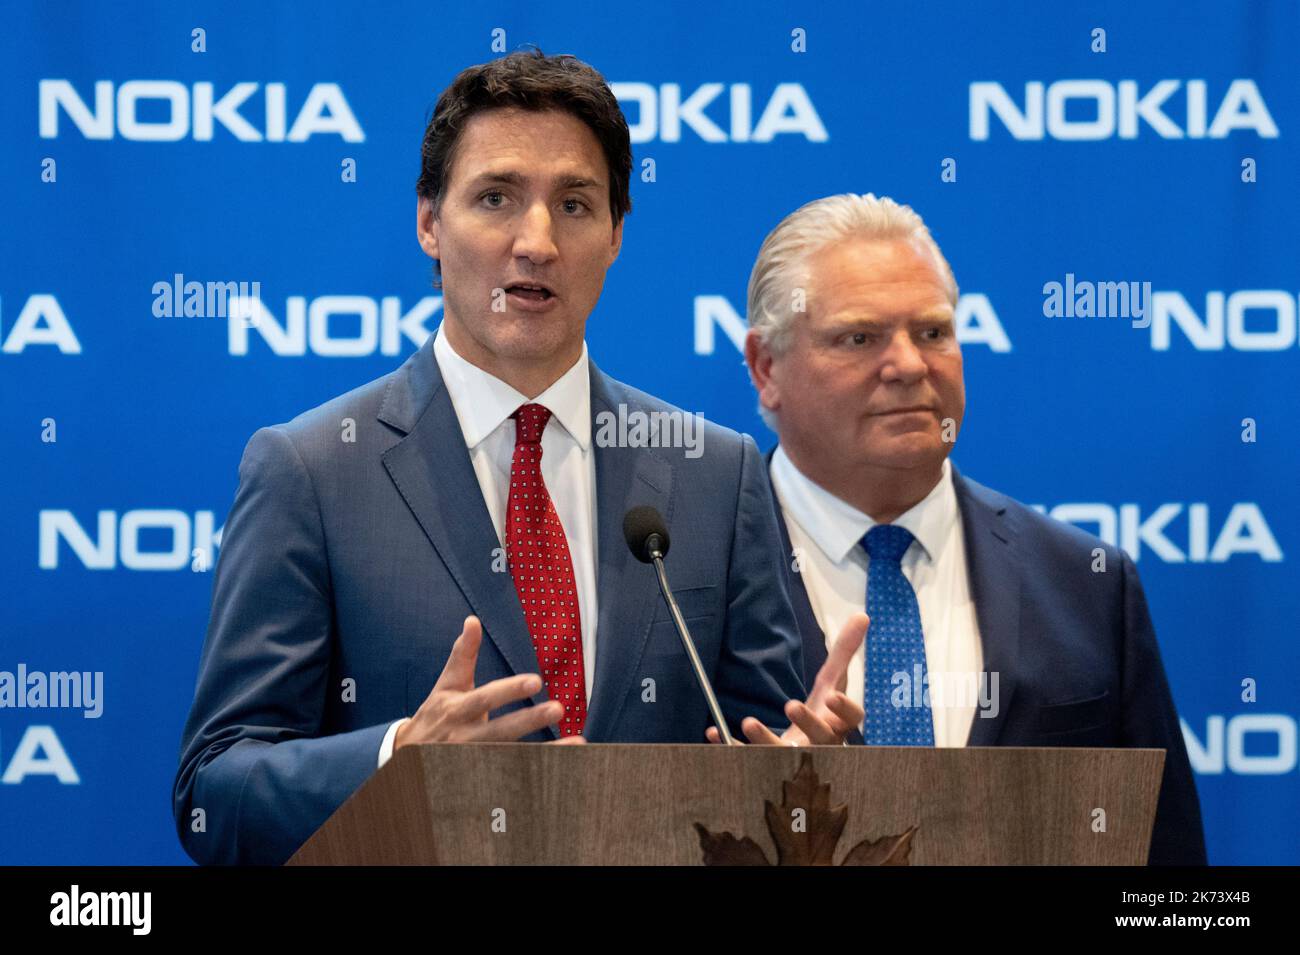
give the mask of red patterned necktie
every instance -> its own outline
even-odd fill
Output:
[[[516,440],[511,469],[506,534],[508,562],[550,699],[562,703],[566,712],[559,725],[562,736],[579,735],[583,731],[587,707],[581,625],[574,570],[563,528],[541,475],[542,434],[552,414],[548,408],[532,403],[521,406],[512,416],[516,423]]]

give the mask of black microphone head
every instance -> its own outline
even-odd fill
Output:
[[[657,550],[661,557],[667,554],[669,546],[669,535],[663,518],[655,508],[643,505],[632,508],[626,513],[623,524],[623,532],[629,548],[637,559],[645,563],[650,563],[653,559],[652,553]]]

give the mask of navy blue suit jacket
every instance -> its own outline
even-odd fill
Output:
[[[999,673],[999,707],[996,717],[974,716],[967,744],[971,746],[1059,746],[1161,748],[1167,750],[1149,857],[1151,865],[1205,865],[1206,858],[1199,802],[1183,738],[1137,570],[1128,555],[1081,530],[1048,517],[961,475],[954,465],[952,475],[963,524],[969,578],[983,650],[984,671]],[[809,686],[827,656],[825,637],[815,617],[802,581],[787,559],[784,566],[804,646],[805,679]],[[1092,573],[1093,549],[1104,549],[1107,572]],[[778,504],[778,522],[786,554],[792,550],[787,526]],[[852,742],[863,742],[855,730]]]
[[[433,687],[466,615],[477,614],[484,627],[476,683],[540,670],[517,595],[432,349],[433,336],[396,371],[283,424],[257,430],[246,446],[215,572],[212,610],[173,794],[177,831],[188,854],[201,863],[283,863],[376,769],[380,743],[391,721],[414,713]],[[621,534],[626,510],[650,504],[664,516],[673,540],[667,563],[674,589],[728,721],[736,729],[747,714],[781,727],[785,701],[802,697],[799,637],[784,581],[774,511],[764,463],[751,437],[704,423],[702,454],[689,458],[684,447],[600,447],[595,424],[600,413],[677,411],[604,375],[590,365],[596,483],[598,615],[596,665],[584,736],[590,741],[703,743],[710,720],[650,567],[633,558]],[[342,441],[345,420],[354,421],[355,441]],[[544,690],[525,705],[546,701]]]

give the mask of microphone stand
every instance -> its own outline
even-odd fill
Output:
[[[660,536],[653,533],[647,541],[646,546],[656,570],[661,592],[667,604],[683,645],[722,741],[726,745],[739,745],[730,733],[727,724],[681,613],[678,605],[671,591],[664,566]]]

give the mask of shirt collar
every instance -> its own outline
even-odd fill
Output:
[[[510,385],[473,364],[458,354],[448,341],[440,323],[434,343],[434,354],[457,415],[467,447],[473,449],[491,434],[522,405],[531,401]],[[542,404],[552,412],[552,416],[572,437],[584,452],[588,449],[591,437],[590,380],[587,347],[584,340],[581,356],[566,372],[530,403]]]
[[[841,563],[858,547],[863,537],[877,523],[872,518],[815,483],[800,472],[786,454],[783,447],[777,446],[771,465],[773,483],[783,509],[834,563]],[[892,522],[910,531],[931,562],[936,559],[954,523],[960,518],[949,460],[945,457],[940,480],[922,500]]]

